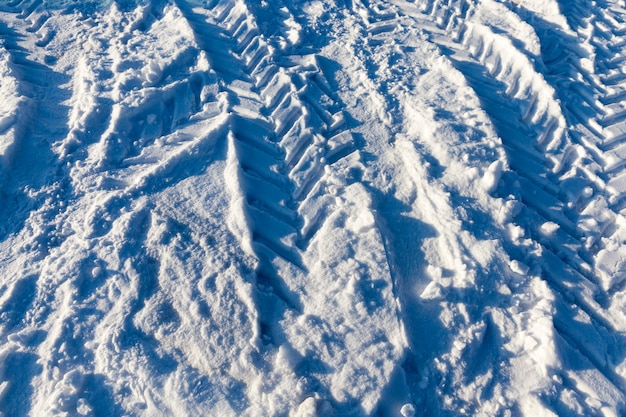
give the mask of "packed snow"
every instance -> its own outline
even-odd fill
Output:
[[[626,6],[616,0],[275,0],[6,0],[0,6],[0,416],[505,416],[620,416],[626,413]]]

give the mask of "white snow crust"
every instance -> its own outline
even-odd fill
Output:
[[[626,413],[626,7],[619,1],[512,0],[8,0],[0,3],[0,416],[357,416],[620,416]]]

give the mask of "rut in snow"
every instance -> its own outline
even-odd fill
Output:
[[[480,7],[459,1],[452,12],[429,4],[421,9],[437,26],[430,31],[433,42],[449,53],[451,59],[480,97],[484,108],[490,116],[508,152],[510,166],[519,178],[506,181],[520,181],[519,189],[505,187],[498,191],[503,194],[518,192],[525,206],[517,217],[519,223],[527,225],[529,234],[546,250],[536,262],[543,263],[543,275],[558,297],[554,325],[559,335],[621,391],[624,387],[624,377],[614,372],[603,357],[612,357],[615,362],[623,360],[623,353],[614,347],[616,330],[621,328],[610,309],[612,292],[621,279],[620,251],[624,249],[614,243],[621,240],[622,217],[618,202],[620,193],[609,186],[620,173],[612,169],[609,155],[604,153],[620,125],[620,116],[606,118],[602,101],[610,102],[590,60],[591,52],[580,47],[580,42],[564,28],[559,28],[520,6],[497,9],[503,14],[516,13],[532,25],[541,43],[540,55],[534,56],[516,46],[517,39],[493,31],[487,25],[467,21],[467,13],[482,13]],[[578,329],[575,317],[582,313],[591,323],[597,345],[591,348],[587,342],[588,335]],[[608,29],[615,24],[598,10],[592,20]],[[600,33],[596,39],[616,39],[616,32]],[[570,10],[571,16],[580,18],[582,11]],[[589,31],[581,27],[580,37]]]

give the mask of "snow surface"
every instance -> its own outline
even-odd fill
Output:
[[[275,0],[9,0],[0,2],[0,416],[618,416],[626,413],[626,7],[616,0]]]

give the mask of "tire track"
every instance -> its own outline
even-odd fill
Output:
[[[57,124],[56,120],[63,120],[65,107],[62,103],[67,97],[67,91],[61,87],[66,81],[66,77],[43,64],[32,59],[21,44],[29,41],[26,35],[22,36],[17,30],[4,27],[0,29],[3,35],[8,70],[15,81],[15,92],[17,100],[15,117],[5,139],[10,143],[3,143],[4,149],[2,167],[0,189],[5,198],[4,203],[0,205],[0,211],[5,219],[15,219],[4,223],[3,227],[9,226],[14,229],[2,231],[3,239],[9,233],[16,231],[25,222],[30,210],[36,210],[45,205],[42,200],[30,203],[25,190],[29,189],[43,194],[58,192],[58,190],[47,189],[56,177],[57,173],[31,168],[34,159],[41,166],[54,166],[55,156],[51,150],[53,142],[66,133],[62,123]],[[19,19],[15,22],[19,28]]]
[[[278,349],[276,359],[281,368],[285,359],[302,384],[293,406],[303,408],[312,400],[321,409],[332,407],[338,414],[373,410],[380,398],[380,384],[386,384],[390,376],[387,369],[368,371],[364,366],[378,345],[384,345],[390,359],[398,354],[385,334],[395,329],[387,323],[382,326],[370,315],[385,314],[394,309],[391,300],[383,301],[390,293],[386,288],[386,280],[374,278],[385,275],[385,269],[356,262],[361,288],[356,290],[367,310],[336,304],[346,295],[332,287],[354,273],[327,271],[327,264],[342,263],[350,264],[350,260],[338,260],[335,253],[328,253],[322,240],[326,233],[346,234],[345,241],[334,243],[340,251],[354,250],[360,253],[358,238],[337,227],[336,219],[348,216],[360,233],[372,238],[367,221],[371,218],[369,196],[360,186],[343,193],[345,185],[334,172],[347,170],[360,159],[359,150],[351,130],[350,115],[344,112],[342,103],[324,75],[324,62],[309,43],[301,45],[297,27],[306,32],[305,22],[298,22],[294,15],[298,8],[276,3],[280,19],[287,22],[280,31],[258,41],[241,29],[242,36],[253,45],[273,51],[272,55],[250,71],[253,84],[263,106],[259,111],[270,123],[272,131],[267,137],[276,146],[277,167],[273,170],[288,180],[290,197],[280,203],[280,209],[292,209],[295,233],[286,238],[291,249],[303,257],[305,270],[282,254],[271,253],[268,262],[261,259],[257,274],[260,286],[262,338]],[[325,369],[338,368],[362,381],[361,385],[350,390],[341,387],[341,376],[327,375]],[[256,53],[246,46],[238,46],[243,62],[255,62]],[[341,327],[334,329],[336,320],[348,320],[357,323],[348,333]],[[261,258],[265,235],[252,236],[253,246],[258,242],[256,254]],[[275,19],[274,15],[248,6],[254,15]],[[345,194],[347,208],[338,209],[336,195]],[[310,278],[315,276],[327,276],[332,288]],[[233,18],[233,21],[245,22],[246,30],[255,31],[250,20]],[[302,332],[311,332],[312,345],[301,338]],[[358,357],[341,349],[346,344],[359,353]],[[267,297],[267,289],[272,289],[279,304]],[[353,396],[363,397],[362,404],[353,403]],[[247,193],[245,178],[238,188]],[[359,342],[352,341],[351,332],[359,335]],[[250,203],[248,213],[259,207]],[[277,318],[285,321],[276,326]],[[361,209],[356,205],[362,203],[366,206]],[[374,329],[367,326],[371,319]],[[251,216],[253,225],[258,222]],[[262,143],[255,137],[255,144]]]
[[[7,49],[6,44],[10,36],[8,36],[0,50],[2,57],[2,66],[0,70],[2,96],[5,97],[6,103],[5,109],[0,116],[0,187],[4,187],[4,176],[11,168],[13,155],[16,143],[20,135],[24,128],[20,115],[28,115],[29,109],[32,105],[26,97],[24,97],[20,91],[20,85],[11,64],[12,58],[10,53]],[[6,29],[1,32],[5,33]]]
[[[112,121],[106,114],[107,92],[92,88],[99,80],[106,87],[107,73],[114,74],[114,64],[124,64],[123,60],[108,60],[103,50],[95,47],[92,55],[83,51],[85,60],[72,84],[66,76],[59,74],[53,61],[36,62],[48,49],[47,45],[38,45],[36,39],[39,25],[46,26],[43,20],[31,21],[38,11],[22,12],[15,20],[16,38],[28,46],[23,49],[15,41],[13,61],[25,95],[36,104],[27,116],[28,127],[20,136],[20,147],[13,157],[12,186],[26,190],[33,202],[24,209],[26,225],[21,234],[25,252],[16,259],[24,257],[40,277],[31,295],[21,295],[26,303],[30,298],[32,314],[16,317],[10,338],[18,343],[17,350],[29,346],[45,359],[41,368],[34,370],[25,365],[23,378],[41,389],[29,394],[29,404],[10,403],[8,410],[20,409],[37,413],[69,412],[75,414],[95,409],[111,415],[124,414],[113,394],[118,387],[95,369],[103,356],[92,348],[77,342],[77,336],[91,342],[99,336],[95,319],[112,319],[97,307],[112,301],[102,294],[103,287],[116,292],[105,283],[108,272],[90,272],[89,267],[92,260],[75,240],[86,237],[96,249],[100,238],[108,239],[117,226],[130,234],[120,240],[136,243],[141,231],[148,230],[145,223],[127,224],[122,214],[133,201],[120,202],[121,198],[159,190],[161,179],[168,180],[174,164],[198,159],[197,153],[208,153],[214,141],[210,129],[195,142],[188,139],[198,132],[190,128],[186,118],[198,114],[203,79],[197,73],[181,81],[174,69],[187,63],[188,55],[164,68],[149,68],[146,81],[164,90],[165,103],[158,103],[158,97],[150,96],[141,110],[159,110],[166,123],[153,137],[146,131],[123,130],[130,124],[142,124],[131,111],[129,119],[118,118]],[[150,257],[144,251],[135,253],[122,247],[116,254],[131,264],[129,271],[120,268],[120,273],[132,279],[126,289],[137,296],[117,299],[122,305],[127,301],[132,305],[117,333],[124,340],[117,346],[133,359],[132,351],[138,348],[155,368],[166,369],[171,364],[156,351],[157,345],[132,323],[154,289],[144,285],[157,276],[157,270],[139,261]],[[107,123],[117,127],[124,139],[154,141],[156,136],[174,136],[174,129],[183,132],[182,146],[166,148],[174,150],[161,165],[145,167],[145,161],[137,163],[140,152],[128,152],[120,158],[127,166],[112,166],[92,144],[87,133],[106,132]],[[89,172],[93,160],[104,162],[103,171],[110,175],[117,167],[121,180],[114,190],[110,189],[111,183],[99,183],[97,187],[85,180],[84,172],[99,178],[102,172]],[[153,22],[144,8],[134,15],[138,20],[128,23],[150,27]],[[94,216],[81,218],[80,210],[67,209],[63,204],[72,202]],[[95,292],[95,300],[80,299],[85,285]],[[122,19],[132,15],[119,13],[109,21],[121,24]],[[174,97],[185,95],[196,99],[176,103]],[[138,179],[138,183],[123,184],[124,175]],[[211,123],[197,123],[196,129],[213,128]],[[85,165],[82,160],[91,153],[94,158]],[[33,158],[45,169],[33,169]],[[92,45],[101,46],[100,39],[90,38]],[[103,359],[115,361],[116,357],[109,352]],[[3,193],[14,192],[3,184]],[[77,23],[69,16],[65,23]],[[171,84],[159,81],[175,78]],[[145,212],[138,211],[138,218],[145,217]],[[12,386],[5,397],[10,401]],[[94,202],[93,212],[86,206]],[[198,90],[196,97],[189,90]]]
[[[219,72],[221,61],[237,58],[242,71],[234,70],[226,73],[250,74],[242,79],[230,80],[224,87],[233,116],[231,124],[243,176],[242,187],[247,195],[247,203],[254,212],[251,216],[255,224],[270,223],[286,229],[282,236],[294,236],[290,239],[304,251],[312,236],[301,231],[302,225],[308,221],[302,215],[314,189],[319,186],[325,165],[334,163],[356,151],[351,135],[342,131],[345,120],[342,111],[333,113],[318,103],[332,100],[327,94],[329,88],[321,76],[321,71],[314,55],[278,58],[267,53],[273,49],[263,37],[242,3],[238,2],[231,9],[225,6],[213,8],[210,18],[222,26],[225,36],[233,42],[224,46],[233,53],[208,50],[207,54],[214,68]],[[292,263],[302,268],[297,253],[286,255],[291,249],[278,242],[271,231],[258,227],[254,232],[263,246],[272,245],[271,251],[280,253]],[[204,18],[181,3],[181,7],[195,27],[195,33],[216,33],[200,27]],[[283,61],[286,65],[268,64],[270,60]],[[198,44],[210,44],[209,40],[200,40]],[[319,228],[310,226],[306,230],[316,230]]]
[[[616,158],[610,151],[612,138],[619,132],[623,117],[619,115],[619,106],[614,108],[613,99],[617,80],[612,61],[624,39],[618,22],[621,18],[610,17],[611,7],[599,8],[594,6],[584,10],[569,10],[567,17],[577,36],[571,35],[536,16],[526,20],[533,23],[542,43],[542,60],[545,64],[546,77],[555,87],[564,105],[568,122],[570,143],[562,148],[561,159],[554,171],[562,182],[573,181],[577,189],[575,193],[566,190],[568,207],[580,213],[577,224],[582,248],[578,250],[580,256],[585,258],[589,264],[589,271],[583,274],[588,279],[588,283],[572,281],[563,287],[561,283],[563,274],[555,273],[559,267],[547,272],[555,288],[561,288],[567,299],[575,298],[581,310],[590,316],[598,335],[598,343],[592,350],[586,342],[588,337],[576,330],[576,320],[573,313],[564,308],[560,310],[566,318],[558,318],[554,321],[558,331],[610,381],[623,392],[625,387],[623,374],[614,370],[610,364],[620,363],[625,356],[622,348],[623,328],[617,306],[621,305],[623,244],[623,216],[618,201],[619,190],[610,186],[621,175],[619,166],[614,165]],[[572,261],[557,253],[563,259],[571,265]]]
[[[479,12],[477,6],[464,2],[443,5],[438,2],[426,2],[421,11],[433,25],[424,23],[407,4],[402,9],[430,34],[431,40],[447,53],[454,64],[465,76],[469,85],[476,91],[509,153],[509,164],[521,180],[520,197],[526,208],[516,218],[522,224],[544,224],[543,228],[529,228],[530,236],[555,257],[550,261],[538,260],[543,266],[544,276],[559,299],[576,300],[577,308],[587,313],[600,335],[600,349],[619,363],[622,352],[612,349],[616,324],[601,291],[608,289],[600,264],[601,239],[608,238],[617,230],[609,225],[616,217],[616,210],[606,203],[605,157],[589,139],[599,135],[601,122],[590,121],[588,116],[603,113],[594,92],[585,91],[585,85],[598,85],[591,71],[586,71],[574,42],[552,45],[547,42],[560,38],[552,35],[541,38],[542,61],[546,66],[537,65],[506,36],[495,33],[471,16]],[[621,392],[625,387],[623,378],[597,359],[585,343],[585,335],[575,331],[575,317],[561,306],[557,308],[556,329],[585,357]],[[577,81],[573,74],[581,74],[584,81]],[[536,23],[539,19],[534,18],[525,20]],[[551,51],[559,56],[553,57],[547,54]]]
[[[460,187],[450,172],[464,172],[471,166],[487,175],[497,169],[504,155],[492,141],[496,135],[485,114],[476,109],[479,100],[469,93],[469,88],[454,80],[461,75],[437,49],[426,41],[425,27],[444,34],[436,24],[427,21],[414,9],[405,9],[401,3],[355,2],[350,13],[360,23],[357,37],[350,46],[363,64],[365,74],[356,73],[350,91],[358,91],[363,79],[372,83],[367,90],[372,96],[369,110],[377,112],[379,118],[367,126],[384,125],[367,139],[372,141],[371,149],[387,158],[399,158],[399,165],[393,175],[406,179],[388,190],[384,181],[374,181],[372,187],[383,187],[376,196],[377,226],[385,242],[386,260],[390,268],[399,317],[408,338],[405,360],[398,365],[409,391],[405,399],[426,415],[441,412],[479,414],[496,414],[499,407],[492,393],[507,386],[509,375],[491,370],[490,360],[503,365],[498,349],[500,336],[490,323],[491,312],[499,309],[498,296],[489,292],[506,276],[498,259],[486,261],[472,249],[485,243],[486,236],[498,236],[498,230],[473,226],[487,208],[474,206],[467,195],[482,195],[486,192],[474,180]],[[433,340],[423,337],[428,334],[446,335]],[[387,139],[389,149],[376,142]],[[463,391],[470,384],[472,394]]]
[[[350,157],[357,149],[340,104],[335,100],[314,52],[299,53],[284,46],[290,42],[288,33],[279,33],[266,37],[260,30],[253,11],[242,1],[214,3],[212,8],[192,8],[187,2],[179,1],[178,5],[196,34],[196,41],[206,53],[210,66],[221,80],[220,85],[229,119],[227,173],[236,219],[232,219],[231,228],[258,261],[255,269],[259,340],[262,351],[275,353],[278,361],[289,347],[285,320],[291,322],[304,313],[301,297],[293,290],[309,274],[303,258],[330,210],[333,199],[327,198],[325,178],[328,167]],[[331,397],[318,378],[318,367],[304,366],[310,359],[303,358],[303,364],[292,371],[301,378],[311,382],[292,407],[309,396]]]
[[[589,252],[600,287],[610,295],[623,278],[618,259],[622,256],[615,243],[623,239],[619,185],[616,189],[612,184],[618,184],[621,173],[619,152],[613,154],[611,142],[623,124],[618,107],[611,103],[616,92],[614,73],[611,69],[611,56],[623,41],[617,21],[609,15],[611,8],[583,10],[566,10],[566,15],[576,31],[573,37],[563,29],[557,29],[540,18],[529,20],[534,24],[542,42],[546,47],[542,48],[542,58],[545,63],[547,76],[556,87],[558,93],[568,112],[572,144],[563,150],[563,161],[555,172],[562,178],[577,178],[586,180],[577,195],[570,196],[570,205],[574,205],[580,214],[578,228],[584,236],[585,249]],[[588,158],[592,163],[580,163]]]

